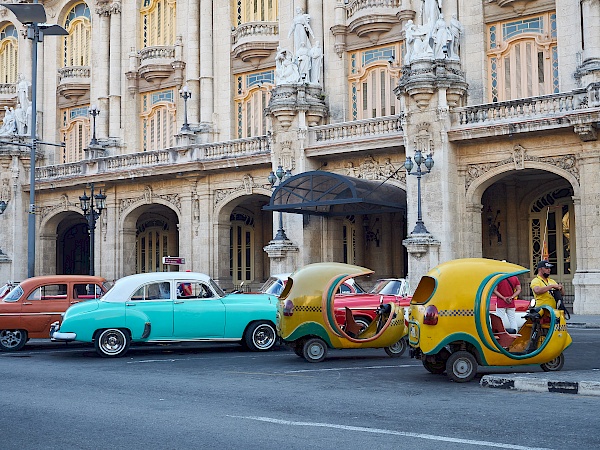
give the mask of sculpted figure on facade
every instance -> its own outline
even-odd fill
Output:
[[[441,59],[445,58],[448,54],[449,50],[448,45],[452,40],[452,36],[449,29],[446,24],[442,14],[440,14],[435,24],[433,29],[434,55],[435,59]]]
[[[427,29],[429,35],[431,36],[436,22],[437,21],[442,10],[442,0],[423,0],[422,9],[422,23],[423,27]]]
[[[15,113],[17,132],[20,136],[28,133],[30,128],[29,121],[31,117],[31,104],[28,97],[29,95],[29,89],[30,83],[25,78],[24,74],[19,74],[19,78],[17,84],[17,94],[18,104]]]
[[[310,84],[319,84],[320,82],[322,62],[323,60],[323,53],[320,41],[316,40],[315,44],[310,50],[309,55],[311,59],[310,78]]]
[[[3,124],[0,128],[0,136],[10,136],[14,135],[17,129],[15,112],[14,108],[5,106],[5,114],[3,120]]]
[[[452,40],[451,47],[451,59],[459,59],[459,55],[460,41],[463,31],[463,26],[458,20],[456,14],[453,14],[450,23],[449,28]]]
[[[303,42],[307,48],[311,48],[309,36],[314,39],[314,34],[310,24],[310,15],[305,13],[301,7],[296,7],[296,15],[293,19],[292,26],[288,34],[290,38],[293,34],[294,49],[294,53],[297,54],[298,50],[301,46]]]
[[[433,55],[433,51],[428,43],[427,34],[422,28],[415,25],[412,20],[408,20],[405,26],[405,36],[406,48],[405,63],[409,64],[413,61],[424,58],[431,58]]]
[[[309,50],[303,41],[296,53],[299,74],[301,80],[305,81],[309,81],[310,77],[311,59],[309,55]]]

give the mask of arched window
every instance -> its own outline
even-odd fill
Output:
[[[143,151],[159,150],[173,146],[173,138],[175,131],[175,117],[176,107],[174,101],[174,90],[169,89],[167,90],[146,93],[141,96],[142,107],[141,110]]]
[[[270,97],[269,87],[273,86],[274,80],[274,70],[268,70],[266,71],[257,72],[246,74],[241,74],[236,77],[237,83],[236,95],[234,100],[237,114],[237,137],[242,138],[259,136],[267,134],[268,126],[264,111],[268,104]]]
[[[491,24],[488,28],[488,64],[489,76],[488,85],[489,97],[492,102],[551,94],[559,91],[556,14],[552,12],[536,16]]]
[[[390,67],[389,60],[395,61],[394,67],[401,67],[400,55],[402,54],[399,42],[391,45],[353,52],[349,56],[350,71],[349,82],[351,120],[358,120],[400,114],[400,101],[393,92],[400,76],[400,70]]]
[[[90,138],[90,124],[88,112],[88,106],[81,106],[79,107],[69,108],[61,110],[61,126],[60,131],[65,143],[65,147],[61,149],[62,153],[61,164],[82,161],[84,158],[83,150],[89,146]]]
[[[12,25],[6,25],[0,32],[0,84],[13,84],[17,82],[18,64],[18,34],[16,28]]]
[[[79,3],[70,10],[65,20],[64,27],[70,34],[64,37],[62,67],[83,66],[90,66],[90,60],[91,22],[89,7],[84,3]]]
[[[138,227],[136,234],[136,251],[137,255],[136,262],[136,273],[142,273],[163,271],[164,267],[162,261],[164,256],[169,256],[168,247],[168,240],[169,228],[167,223],[157,219],[146,221]]]
[[[235,20],[236,25],[240,25],[244,23],[251,22],[264,21],[273,22],[278,20],[278,0],[235,0],[235,6],[234,10],[236,15]]]
[[[142,0],[142,6],[140,10],[141,16],[141,44],[142,48],[157,46],[167,46],[174,45],[175,39],[175,28],[176,6],[175,0]]]
[[[230,216],[231,225],[230,232],[230,274],[235,285],[239,285],[242,282],[247,283],[254,280],[254,218],[249,215],[242,212],[234,212]]]

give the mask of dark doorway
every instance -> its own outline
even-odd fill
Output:
[[[89,272],[89,240],[88,225],[84,223],[79,223],[66,230],[62,240],[62,265],[60,260],[57,265],[59,274],[80,274],[87,275]]]

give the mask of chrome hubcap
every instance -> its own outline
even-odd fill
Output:
[[[4,347],[9,348],[14,348],[20,343],[23,338],[22,334],[20,330],[2,330],[0,333],[0,342]]]

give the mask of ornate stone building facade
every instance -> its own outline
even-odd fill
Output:
[[[0,134],[0,199],[8,205],[0,218],[0,281],[27,277],[28,215],[35,214],[35,274],[88,273],[90,266],[90,236],[78,199],[92,186],[106,195],[106,207],[97,220],[94,244],[94,272],[111,280],[131,273],[160,270],[191,270],[209,273],[224,287],[257,286],[271,274],[290,271],[308,262],[343,261],[374,268],[377,277],[408,276],[414,289],[420,276],[439,262],[461,257],[502,258],[531,268],[546,253],[555,266],[553,277],[566,284],[575,313],[600,313],[600,231],[600,145],[600,0],[199,0],[43,1],[48,21],[66,28],[68,36],[47,36],[38,47],[37,112],[31,112],[32,45],[13,13],[3,8],[0,12],[0,108],[6,112]],[[32,113],[36,115],[39,149],[36,155],[34,210],[30,213],[30,152],[28,147]],[[184,266],[163,265],[164,256],[185,258]],[[407,176],[407,156],[422,175]]]

